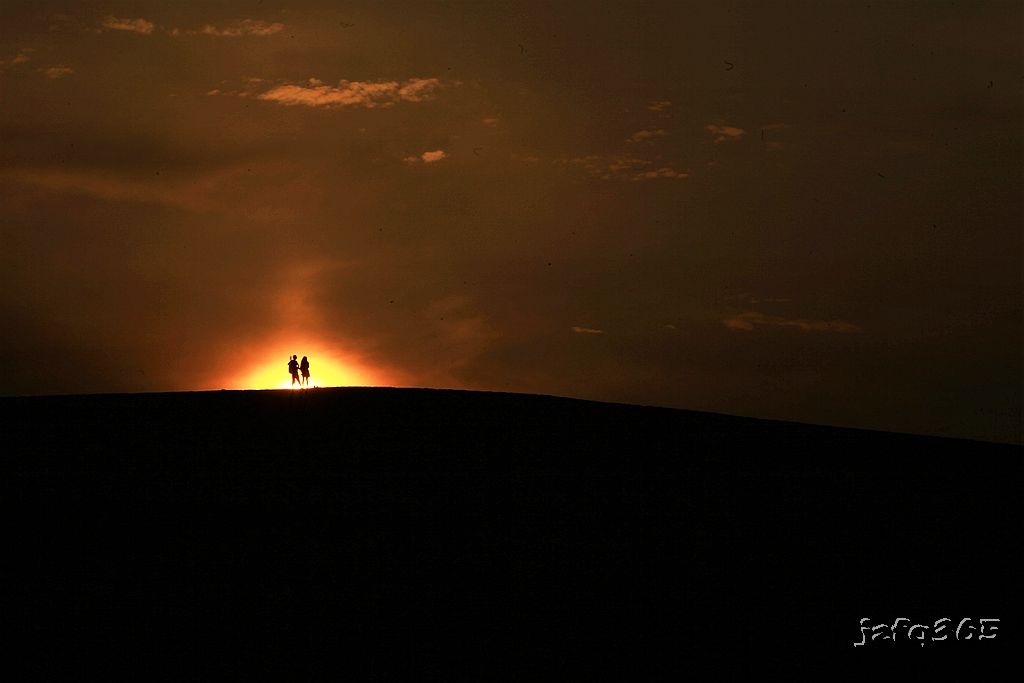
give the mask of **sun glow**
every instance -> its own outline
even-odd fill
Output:
[[[310,362],[310,375],[308,387],[369,386],[382,385],[378,374],[368,370],[352,359],[344,358],[327,348],[300,343],[276,344],[271,349],[252,354],[250,368],[232,382],[232,389],[299,389],[304,387],[292,382],[287,365],[292,355],[297,355],[299,361],[305,354]]]
[[[230,359],[230,366],[241,371],[232,375],[226,388],[250,390],[255,389],[301,389],[300,384],[292,381],[288,368],[289,359],[295,354],[298,360],[308,356],[310,374],[308,387],[371,386],[395,386],[405,383],[399,379],[405,375],[393,369],[371,365],[334,335],[325,333],[315,295],[321,277],[350,266],[350,261],[328,259],[293,265],[284,270],[278,293],[271,302],[273,317],[280,320],[300,319],[304,321],[302,333],[280,328],[268,332],[262,339],[252,340],[237,348],[222,350]]]

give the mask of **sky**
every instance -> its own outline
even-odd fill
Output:
[[[1023,6],[1016,2],[306,2],[65,2],[5,0],[0,6],[0,245],[3,372],[0,395],[274,387],[286,382],[289,355],[309,355],[314,384],[416,386],[537,393],[895,431],[1020,442],[1022,399],[1022,122],[1024,118]]]

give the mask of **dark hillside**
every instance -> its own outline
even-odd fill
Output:
[[[18,654],[45,679],[56,668],[88,660],[88,678],[133,673],[142,678],[307,680],[347,672],[353,681],[370,677],[463,680],[615,677],[624,680],[741,678],[780,669],[792,677],[877,671],[898,659],[938,671],[954,660],[985,664],[1018,647],[1021,450],[1012,446],[821,427],[547,397],[448,391],[351,388],[302,392],[231,392],[0,399],[10,447],[3,457],[5,620],[19,632]],[[981,641],[876,642],[854,649],[861,616],[877,622],[903,616],[928,625],[942,617],[1002,618],[998,638]]]

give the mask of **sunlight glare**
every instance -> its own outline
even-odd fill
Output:
[[[304,352],[302,343],[287,346],[281,345],[266,353],[260,353],[257,360],[251,365],[249,370],[233,383],[233,389],[301,389],[300,385],[293,384],[287,367],[288,361],[293,353],[301,359],[304,354],[308,357],[310,365],[309,387],[374,386],[379,384],[374,374],[367,371],[354,362],[338,360],[337,355],[320,348],[311,348],[306,344]],[[288,347],[296,349],[290,352]]]

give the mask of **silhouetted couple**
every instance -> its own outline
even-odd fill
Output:
[[[293,386],[297,383],[301,386],[308,386],[310,374],[309,367],[309,362],[306,356],[302,358],[301,363],[297,362],[297,356],[293,355],[288,363],[288,367],[291,377]],[[299,375],[301,371],[301,379]]]

